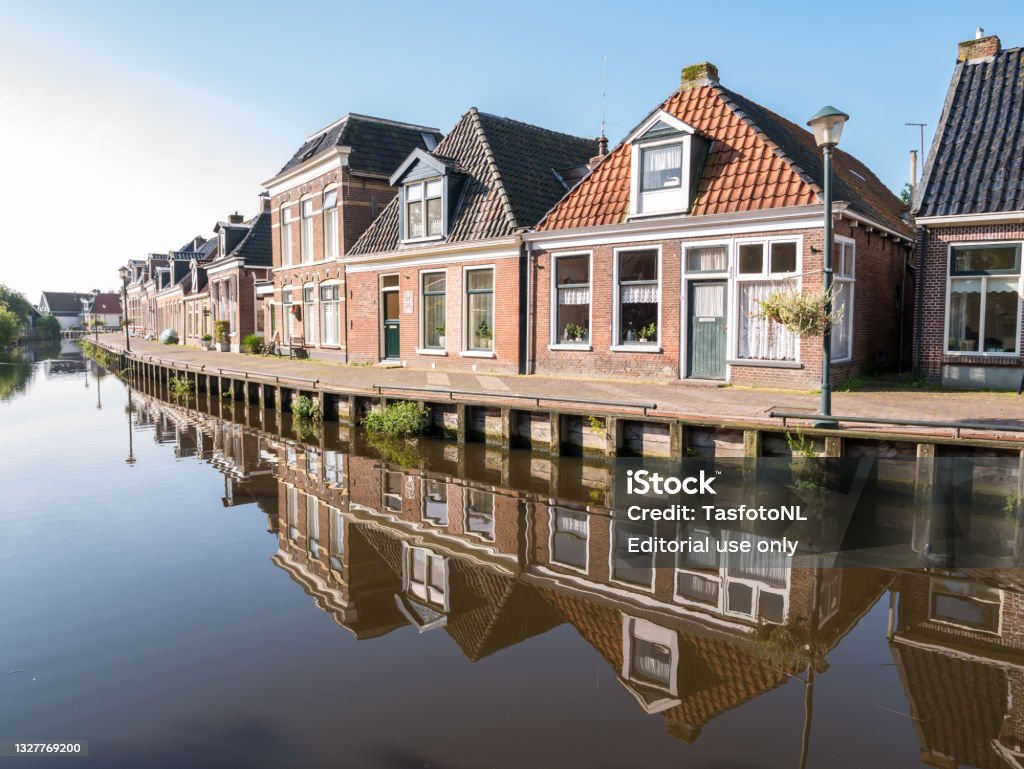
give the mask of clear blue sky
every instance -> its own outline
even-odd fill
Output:
[[[682,66],[707,59],[718,66],[723,84],[801,124],[823,104],[833,104],[851,114],[842,147],[861,158],[895,191],[907,180],[908,150],[918,147],[918,134],[904,122],[927,121],[926,147],[939,114],[960,40],[972,37],[977,26],[1002,37],[1004,47],[1024,44],[1024,2],[648,3],[559,2],[467,3],[441,2],[224,3],[0,2],[0,165],[7,170],[1,206],[27,224],[0,255],[0,280],[34,295],[41,286],[72,291],[111,285],[114,267],[129,257],[175,247],[236,209],[251,214],[261,182],[272,176],[308,134],[350,111],[433,125],[446,132],[469,106],[568,132],[596,137],[601,117],[601,61],[608,56],[607,130],[613,144],[676,87]],[[45,201],[58,183],[68,220],[57,227]],[[24,248],[55,269],[17,266]]]

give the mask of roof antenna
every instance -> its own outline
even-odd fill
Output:
[[[606,125],[607,81],[607,55],[604,55],[603,60],[602,85],[602,105],[600,129],[600,135],[598,141],[598,156],[603,156],[607,154],[608,150],[608,141],[605,133]]]

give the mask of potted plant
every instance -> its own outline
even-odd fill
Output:
[[[480,340],[482,348],[490,349],[492,345],[492,340],[493,336],[492,331],[487,321],[483,320],[479,323],[477,330],[477,335]]]
[[[201,345],[203,349],[208,350],[212,349],[213,337],[211,334],[207,333],[202,336],[201,341]]]
[[[572,323],[568,323],[563,330],[563,341],[574,343],[582,343],[586,341],[587,333],[587,329],[580,324]]]
[[[216,341],[218,350],[225,352],[230,351],[230,344],[229,340],[230,328],[230,323],[226,320],[217,320],[214,324],[214,337]]]
[[[654,341],[657,336],[657,324],[653,321],[648,324],[640,328],[637,334],[637,339],[641,342],[649,343]]]
[[[446,337],[445,335],[446,327],[444,323],[443,323],[435,327],[435,331],[438,336],[438,343],[439,347],[444,348],[446,347]]]

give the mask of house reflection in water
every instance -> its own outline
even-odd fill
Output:
[[[1024,594],[998,582],[999,574],[985,575],[987,581],[963,575],[908,573],[898,578],[899,610],[891,647],[910,705],[924,763],[944,769],[967,766],[989,769],[1024,768]]]
[[[140,395],[134,418],[135,430],[153,430],[155,441],[173,444],[177,455],[210,462],[225,475],[224,504],[258,503],[279,543],[273,560],[339,625],[358,639],[371,639],[401,628],[447,634],[469,660],[475,662],[567,622],[604,659],[637,707],[664,720],[670,734],[692,743],[713,719],[797,677],[809,680],[828,669],[828,655],[888,590],[892,600],[889,642],[910,706],[923,760],[934,767],[1024,767],[1024,590],[992,573],[826,568],[812,557],[791,568],[773,556],[692,556],[655,564],[649,557],[625,556],[622,543],[632,532],[630,523],[613,519],[606,505],[607,469],[534,457],[510,466],[501,453],[479,446],[440,446],[415,469],[401,468],[335,438],[314,437],[315,444],[259,430],[248,412],[245,426]],[[755,533],[697,531],[698,536],[754,540]]]

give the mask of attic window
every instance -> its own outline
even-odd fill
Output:
[[[694,184],[706,143],[703,138],[694,134],[693,129],[667,113],[660,113],[649,120],[627,139],[631,146],[631,177],[630,216],[643,216],[687,213],[690,207],[692,198],[691,188]]]
[[[411,240],[439,237],[443,234],[443,184],[441,179],[434,179],[422,182],[415,182],[405,186],[405,240]]]
[[[421,132],[421,136],[426,150],[432,152],[436,148],[437,144],[436,138],[433,134],[426,132]]]
[[[680,187],[682,178],[682,143],[677,143],[641,150],[641,172],[642,176],[641,187],[642,191],[659,190]]]

